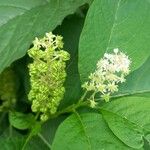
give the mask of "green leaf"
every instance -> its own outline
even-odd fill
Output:
[[[150,44],[149,39],[150,41],[150,32],[149,28],[150,24],[150,4],[148,0],[142,0],[144,1],[138,0],[134,1],[130,0],[110,0],[112,1],[104,0],[95,0],[89,9],[88,13],[82,33],[80,40],[79,49],[79,66],[81,77],[82,82],[86,80],[90,73],[94,71],[96,67],[96,64],[99,59],[103,57],[104,53],[107,51],[111,51],[115,48],[118,48],[127,54],[131,58],[132,62],[132,71],[136,69],[142,65],[150,55],[150,49],[149,51]]]
[[[134,71],[128,76],[126,81],[125,83],[120,85],[119,88],[119,90],[117,94],[115,95],[118,96],[128,95],[139,94],[146,95],[146,93],[150,93],[150,76],[149,78],[150,70],[150,57],[140,68]]]
[[[23,138],[14,137],[10,139],[11,138],[5,138],[1,137],[0,140],[0,142],[1,150],[21,150],[24,140]]]
[[[115,100],[105,104],[102,108],[102,114],[107,123],[108,123],[109,127],[118,138],[123,142],[129,146],[135,148],[140,148],[143,146],[144,142],[143,137],[144,137],[148,134],[150,134],[150,116],[149,118],[150,110],[150,102],[149,98],[145,97],[141,97],[129,96],[127,97],[119,98]]]
[[[12,126],[18,129],[26,129],[30,128],[34,125],[35,121],[34,116],[31,114],[25,114],[18,112],[9,112],[9,121]]]
[[[0,149],[3,150],[21,150],[22,147],[25,139],[23,135],[13,128],[12,129],[10,134],[10,130],[11,129],[7,128],[0,137]]]
[[[74,1],[70,0],[55,0],[57,1],[51,0],[48,1],[44,0],[33,0],[29,1],[23,0],[22,1],[18,0],[14,1],[7,0],[4,0],[0,1],[0,21],[1,19],[0,26],[0,72],[6,67],[10,65],[12,62],[25,55],[25,54],[27,50],[30,46],[33,40],[36,36],[42,36],[47,32],[51,31],[58,25],[60,24],[66,15],[74,13],[77,8],[87,2],[89,2],[89,0],[78,0]],[[4,16],[6,15],[7,17]]]
[[[144,133],[142,129],[142,128],[131,122],[125,118],[124,118],[120,116],[115,113],[107,111],[102,109],[101,111],[104,118],[107,122],[109,126],[116,136],[124,142],[124,143],[133,148],[138,149],[142,147],[143,147],[144,143],[143,139]]]
[[[78,48],[79,38],[83,25],[84,19],[86,18],[81,18],[81,17],[76,15],[72,15],[64,20],[61,26],[58,27],[55,32],[63,36],[64,46],[65,50],[67,50],[71,56],[67,66],[67,76],[65,84],[65,89],[66,91],[60,107],[63,108],[74,103],[79,99],[81,94],[80,83],[80,79],[78,71]]]
[[[65,120],[59,127],[56,133],[55,138],[52,145],[52,150],[62,150],[78,150],[82,149],[89,150],[103,150],[101,149],[111,150],[122,149],[120,150],[126,149],[124,150],[129,150],[130,148],[126,146],[119,140],[114,136],[107,126],[103,119],[101,115],[96,113],[92,113],[82,114],[81,117],[78,113],[74,113],[76,114],[72,115]]]

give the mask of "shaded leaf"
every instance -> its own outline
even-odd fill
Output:
[[[31,114],[25,114],[18,112],[9,112],[9,121],[12,126],[18,129],[26,129],[30,128],[34,125],[35,121],[34,116]]]

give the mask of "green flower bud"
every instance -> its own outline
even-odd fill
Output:
[[[64,85],[66,74],[65,67],[66,69],[66,62],[70,57],[69,53],[63,50],[62,51],[63,45],[62,36],[57,36],[53,35],[50,31],[50,33],[46,33],[45,37],[41,39],[36,38],[34,42],[32,43],[34,44],[33,48],[29,49],[28,52],[29,56],[33,59],[32,63],[28,65],[31,85],[31,89],[28,95],[28,99],[32,102],[32,104],[31,108],[33,112],[40,112],[41,116],[40,117],[42,121],[46,121],[49,117],[52,114],[56,113],[58,107],[64,95],[65,90]]]

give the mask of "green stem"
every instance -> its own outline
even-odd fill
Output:
[[[80,102],[84,101],[85,98],[88,92],[86,90],[83,95],[79,101]]]
[[[11,125],[9,125],[9,138],[11,138],[13,133],[12,134],[13,130],[13,129]]]
[[[51,146],[47,141],[42,135],[43,134],[38,133],[39,138],[46,144],[49,149],[51,149]]]
[[[22,148],[22,150],[25,150],[25,148],[29,141],[32,137],[32,130],[31,130]],[[35,120],[37,120],[40,114],[40,112],[38,112],[35,116]]]
[[[40,114],[40,112],[38,112],[35,116],[35,120],[37,120]]]
[[[88,103],[88,101],[84,101],[84,102],[80,100],[79,100],[77,104],[73,104],[64,109],[60,111],[59,111],[50,117],[51,119],[54,118],[58,117],[58,116],[63,114],[68,113],[74,112],[74,110],[80,107],[84,106],[88,106],[89,101]]]
[[[25,148],[27,144],[32,137],[32,136],[31,132],[30,132],[22,148],[22,150],[25,150]]]

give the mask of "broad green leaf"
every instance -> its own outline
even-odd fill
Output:
[[[129,96],[127,97],[119,98],[106,104],[102,107],[102,112],[104,118],[108,124],[110,129],[111,129],[116,136],[126,144],[134,148],[138,148],[142,147],[144,143],[143,138],[143,137],[148,135],[149,133],[150,135],[150,116],[149,118],[150,110],[150,99],[146,97],[141,97]],[[103,109],[104,110],[106,111],[103,112]]]
[[[9,121],[12,126],[18,129],[26,129],[30,128],[34,125],[35,121],[34,116],[31,114],[25,114],[18,112],[9,112]]]
[[[115,113],[107,111],[102,109],[101,111],[103,116],[107,122],[111,129],[117,137],[123,141],[124,143],[133,148],[138,149],[142,147],[143,147],[144,143],[143,139],[144,133],[142,129],[144,129],[131,122],[125,118],[124,118],[120,116]]]
[[[126,146],[119,140],[114,136],[107,126],[102,117],[100,114],[94,113],[82,114],[81,116],[77,113],[73,115],[72,115],[63,122],[59,127],[56,133],[54,141],[52,145],[52,150],[62,150],[78,150],[82,149],[87,150],[100,150],[104,149],[109,150],[114,150],[118,149],[123,150],[123,149],[127,150],[131,149],[130,148]]]
[[[15,1],[7,0],[3,0],[1,1],[0,2],[0,21],[1,19],[0,26],[0,72],[6,67],[10,65],[12,62],[25,55],[25,54],[27,50],[30,46],[32,42],[33,39],[37,36],[42,36],[47,32],[51,31],[58,25],[60,24],[66,15],[74,13],[77,8],[82,5],[90,1],[88,0],[78,0],[74,1],[70,0],[48,0],[50,1],[42,0],[36,0],[38,1],[33,0],[29,1],[30,0]],[[7,9],[6,11],[4,10]]]
[[[81,77],[82,82],[86,80],[90,73],[94,71],[96,67],[96,64],[99,59],[103,57],[104,53],[110,51],[115,48],[118,48],[127,54],[131,58],[132,62],[132,71],[136,69],[142,65],[150,55],[150,49],[149,51],[150,44],[149,39],[150,41],[150,32],[149,28],[150,24],[150,4],[148,0],[109,0],[95,0],[92,4],[89,10],[82,33],[80,40],[79,49],[79,66]]]
[[[131,95],[136,94],[140,94],[145,95],[145,93],[150,93],[150,75],[149,77],[150,73],[150,57],[140,68],[134,71],[128,76],[126,81],[125,83],[120,85],[119,87],[119,91],[116,95],[116,96]]]

